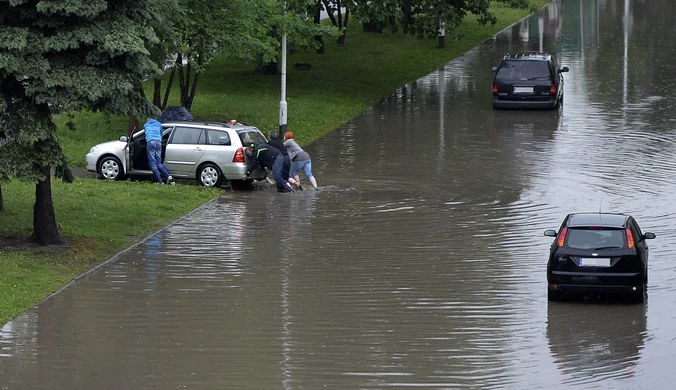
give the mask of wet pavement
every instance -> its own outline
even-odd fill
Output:
[[[676,271],[672,256],[676,185],[675,66],[676,48],[666,38],[676,32],[668,1],[559,1],[420,80],[407,85],[323,139],[307,147],[321,190],[282,194],[262,188],[252,192],[228,192],[125,253],[115,261],[5,325],[0,331],[0,389],[145,388],[319,389],[430,388],[579,389],[670,389],[675,378],[672,359],[676,328]],[[650,244],[648,302],[640,305],[598,301],[547,303],[545,262],[551,240],[542,231],[557,228],[567,212],[600,210],[633,213],[642,229],[659,235]],[[565,73],[565,106],[558,112],[493,111],[490,102],[491,69],[505,52],[527,50],[552,51],[571,72]]]

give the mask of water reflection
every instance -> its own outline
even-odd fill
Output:
[[[558,369],[565,375],[564,384],[577,385],[613,379],[629,378],[637,374],[637,366],[647,335],[646,305],[637,305],[631,304],[621,305],[583,304],[549,303],[547,314],[547,335],[550,352]]]

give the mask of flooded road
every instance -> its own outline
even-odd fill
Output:
[[[307,147],[321,189],[286,195],[264,190],[227,193],[119,256],[115,261],[5,325],[0,331],[0,389],[141,389],[320,389],[428,388],[557,389],[671,389],[676,378],[672,358],[676,340],[676,269],[673,256],[676,179],[676,71],[676,46],[666,39],[676,33],[670,1],[588,0],[557,2],[424,78],[406,86],[323,139]],[[642,229],[659,235],[650,242],[648,301],[644,304],[589,302],[547,303],[545,262],[551,239],[543,236],[544,229],[557,229],[567,212],[599,210],[634,214]],[[490,101],[491,69],[506,52],[543,49],[554,53],[571,71],[565,74],[565,104],[559,112],[493,112]]]

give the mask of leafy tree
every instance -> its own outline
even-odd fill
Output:
[[[379,1],[363,0],[321,0],[333,24],[342,30],[343,34],[339,37],[339,43],[344,43],[350,14],[363,24],[365,30],[380,31],[387,27],[396,30],[400,28],[406,33],[416,35],[420,37],[432,37],[436,36],[442,23],[448,33],[461,23],[468,13],[477,15],[480,23],[484,24],[497,22],[495,15],[489,11],[490,0],[383,0]],[[529,8],[529,0],[495,0],[516,8]]]
[[[350,12],[355,10],[358,6],[358,2],[353,0],[321,0],[321,1],[326,12],[333,25],[338,28],[341,32],[337,42],[343,46],[345,42],[347,29],[349,20]],[[361,7],[370,7],[370,2],[364,1]]]
[[[317,47],[318,43],[313,40],[313,36],[325,34],[336,35],[335,29],[317,25],[308,17],[308,11],[316,0],[213,0],[209,1],[197,0],[179,0],[177,11],[172,13],[172,22],[174,29],[168,33],[161,33],[160,43],[154,47],[159,54],[155,56],[157,64],[166,63],[169,57],[171,62],[166,90],[162,99],[160,77],[156,78],[153,99],[153,103],[162,109],[166,107],[171,87],[177,73],[180,91],[180,104],[190,110],[195,97],[200,72],[217,56],[224,55],[265,65],[274,64],[271,73],[277,73],[276,61],[280,44],[279,37],[285,32],[290,35],[289,44],[295,50]]]
[[[0,180],[15,179],[36,182],[32,240],[44,245],[64,243],[58,232],[51,193],[51,170],[58,177],[66,181],[72,181],[72,176],[56,136],[56,127],[52,119],[58,112],[85,109],[138,116],[156,114],[156,108],[149,104],[143,95],[140,80],[158,72],[157,66],[151,61],[146,47],[159,41],[152,26],[162,21],[163,9],[153,0],[70,0],[66,1],[13,0],[0,2],[0,81],[3,105],[0,117],[6,141],[0,154]]]

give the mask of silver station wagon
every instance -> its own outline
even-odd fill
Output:
[[[244,152],[243,147],[256,142],[267,142],[266,138],[258,128],[244,124],[192,122],[166,122],[162,124],[163,130],[162,151],[163,163],[173,177],[177,179],[195,179],[200,186],[219,187],[229,180],[232,186],[250,186],[251,180],[245,182],[240,179],[245,175],[247,157]],[[123,136],[118,140],[95,145],[86,156],[88,171],[95,172],[101,180],[119,180],[132,176],[152,177],[152,172],[149,168],[146,151],[145,131],[141,130],[129,137]],[[265,172],[257,169],[249,178],[260,180],[265,178]]]

